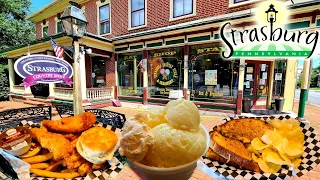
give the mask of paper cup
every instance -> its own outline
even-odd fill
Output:
[[[203,154],[193,161],[187,164],[175,167],[169,168],[161,168],[149,166],[142,164],[138,162],[133,162],[129,161],[130,166],[136,173],[139,176],[143,179],[154,180],[187,180],[191,177],[193,173],[195,168],[197,167],[197,163],[198,159],[205,155],[207,152],[210,145],[210,137],[208,132],[201,124],[201,133],[206,137],[207,141],[207,146]]]

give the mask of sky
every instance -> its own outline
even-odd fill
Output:
[[[53,1],[54,0],[31,0],[32,4],[30,9],[31,11],[31,13],[36,11],[40,9],[46,5]]]

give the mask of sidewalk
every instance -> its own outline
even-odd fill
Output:
[[[222,119],[228,117],[230,114],[217,113],[213,113],[205,111],[201,111],[201,122],[209,131],[216,125],[220,123]],[[125,114],[127,119],[128,118],[132,117],[139,113],[145,112],[149,111],[142,105],[132,105],[131,103],[127,104],[124,103],[124,107],[109,107],[103,108],[109,110],[114,111]],[[319,119],[320,111],[320,107],[315,106],[311,105],[307,105],[305,114],[305,118],[309,121],[314,128],[318,130],[320,129],[320,117]],[[116,178],[118,180],[138,180],[140,179],[130,168],[126,167]],[[318,166],[315,168],[306,175],[299,178],[290,178],[296,180],[315,180],[320,179],[320,166]],[[29,105],[17,102],[0,102],[0,111],[3,110],[16,108],[29,107]],[[209,180],[213,179],[201,171],[196,169],[190,180]],[[295,102],[294,107],[294,112],[297,113],[298,106],[298,102]],[[149,105],[148,109],[160,108],[162,107]],[[60,119],[59,115],[55,115],[52,119]]]

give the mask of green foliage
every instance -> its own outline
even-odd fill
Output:
[[[302,76],[300,76],[297,82],[297,86],[300,87],[301,87],[302,80]]]
[[[6,50],[6,49],[18,46],[27,44],[35,40],[35,28],[34,24],[30,21],[26,20],[26,16],[29,12],[29,8],[31,4],[30,0],[0,0],[0,51]],[[1,59],[1,54],[0,57]]]
[[[8,69],[7,65],[4,65],[0,64],[0,101],[7,100],[8,98],[9,88],[8,73]]]
[[[317,87],[318,77],[320,73],[320,64],[318,67],[314,68],[313,68],[311,77],[310,86],[311,87]]]

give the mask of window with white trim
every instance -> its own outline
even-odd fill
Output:
[[[48,34],[49,36],[48,31],[48,23],[44,24],[42,24],[42,38],[45,38]]]
[[[57,33],[62,33],[64,31],[64,27],[63,26],[62,21],[57,21],[56,25],[57,27]]]
[[[145,0],[128,0],[131,1],[131,26],[132,28],[140,26],[145,25]]]
[[[173,0],[173,18],[175,18],[191,14],[193,14],[193,0]]]
[[[250,0],[233,0],[233,4],[239,3],[243,2],[248,1]]]
[[[110,32],[110,8],[109,4],[105,4],[107,5],[104,5],[100,7],[99,8],[99,24],[100,32],[99,30],[100,35],[103,34],[111,33]]]

